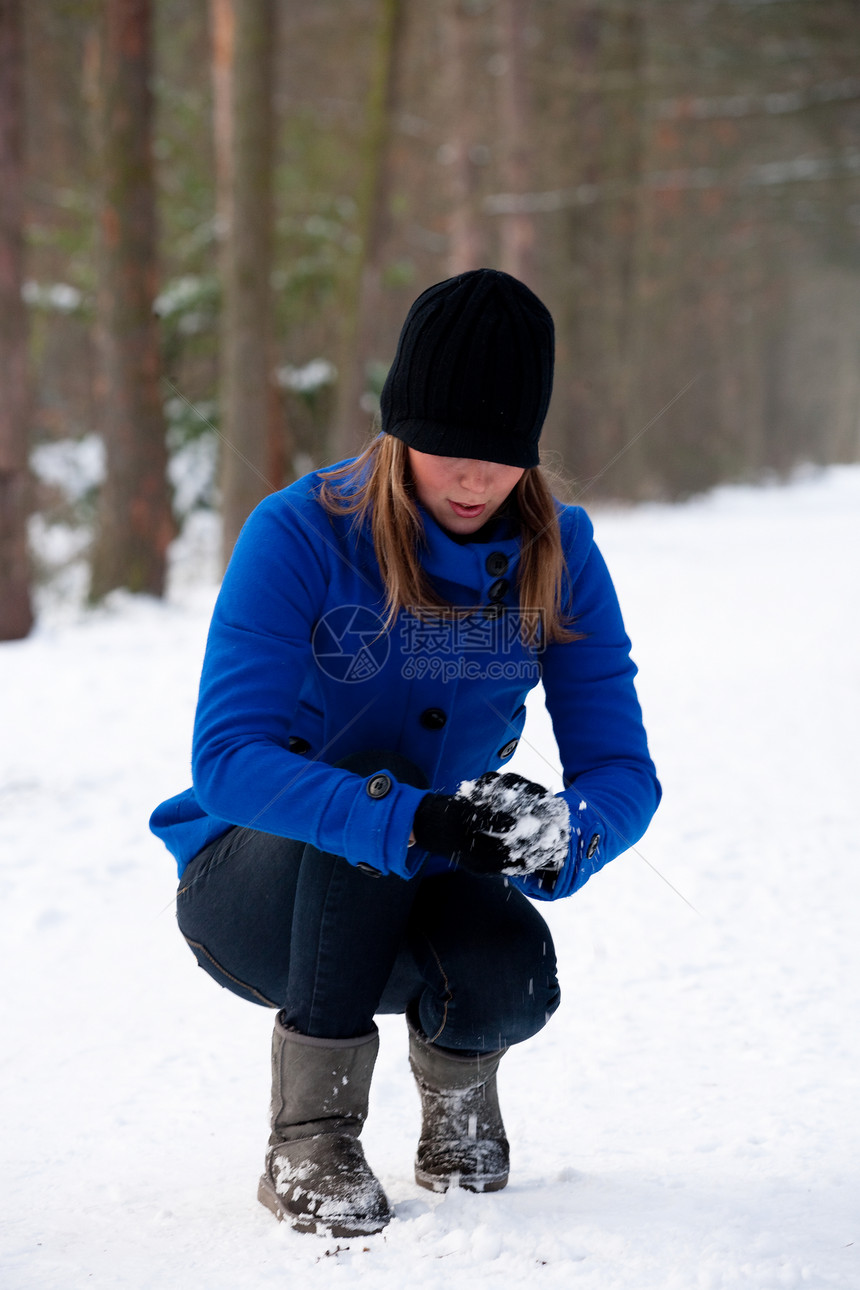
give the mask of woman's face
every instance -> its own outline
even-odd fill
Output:
[[[523,474],[523,468],[480,460],[440,456],[424,453],[409,446],[409,458],[418,500],[442,527],[458,535],[467,535],[475,532],[485,524],[501,506]]]

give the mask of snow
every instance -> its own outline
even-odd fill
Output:
[[[337,378],[337,369],[328,359],[317,358],[298,368],[291,365],[283,365],[276,370],[276,378],[281,388],[288,388],[300,393],[313,393],[325,386],[332,384]]]
[[[83,305],[84,295],[78,288],[66,283],[41,284],[30,280],[22,284],[21,295],[26,304],[61,313],[73,313]]]
[[[155,313],[161,317],[169,317],[174,314],[181,314],[192,308],[208,290],[207,280],[195,275],[184,275],[171,281],[167,287],[156,297],[153,307]]]
[[[519,874],[534,873],[542,869],[560,869],[568,853],[570,840],[570,814],[566,801],[553,793],[539,792],[534,788],[534,782],[509,772],[461,782],[456,795],[467,800],[482,811],[500,812],[513,820],[510,827],[483,831],[489,836],[502,839],[508,852],[509,862],[500,869],[503,874]]]
[[[103,439],[95,434],[89,434],[79,439],[64,439],[37,445],[30,454],[30,465],[35,475],[43,482],[61,490],[65,498],[71,501],[79,501],[88,492],[101,484],[105,475],[105,451]]]
[[[5,1118],[0,1282],[5,1290],[206,1286],[210,1290],[281,1286],[530,1286],[590,1290],[850,1290],[860,1284],[860,1135],[856,1106],[860,1064],[857,798],[860,467],[841,467],[800,478],[787,488],[727,488],[683,506],[596,511],[596,533],[616,581],[641,672],[638,686],[666,799],[645,839],[568,900],[543,906],[559,950],[563,1005],[543,1033],[504,1057],[498,1081],[512,1152],[511,1184],[500,1194],[434,1194],[416,1187],[411,1172],[419,1119],[402,1018],[381,1018],[382,1044],[364,1142],[398,1217],[376,1237],[335,1241],[291,1232],[255,1200],[266,1145],[271,1015],[220,990],[196,968],[173,923],[173,862],[145,828],[150,807],[187,784],[191,713],[214,586],[195,572],[206,555],[205,526],[181,546],[167,603],[117,596],[95,614],[46,605],[32,639],[0,646],[0,899],[4,989],[0,998],[0,1103]],[[513,769],[557,789],[552,736],[539,702],[533,704]]]

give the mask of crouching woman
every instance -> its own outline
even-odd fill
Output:
[[[583,510],[555,502],[539,465],[538,441],[553,385],[553,324],[545,306],[522,284],[502,272],[478,269],[424,291],[409,311],[382,397],[382,431],[359,457],[305,477],[260,504],[242,530],[215,606],[203,668],[193,741],[193,787],[157,807],[150,823],[178,860],[178,923],[199,963],[217,982],[250,1001],[274,1008],[272,1127],[258,1198],[299,1230],[355,1235],[380,1231],[393,1213],[359,1143],[378,1046],[377,1014],[404,1013],[423,1117],[414,1173],[422,1187],[496,1191],[508,1181],[509,1151],[496,1092],[496,1071],[506,1048],[534,1036],[556,1009],[560,997],[551,935],[534,902],[564,898],[642,835],[660,798],[634,687],[635,669],[612,584]],[[506,770],[524,726],[526,695],[541,680],[563,764],[564,788],[557,794]]]

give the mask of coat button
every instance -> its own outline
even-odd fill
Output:
[[[505,609],[504,605],[499,603],[492,603],[482,607],[483,617],[490,620],[501,617]]]
[[[509,589],[510,584],[508,580],[501,578],[491,584],[488,593],[489,598],[491,602],[501,602]]]
[[[496,551],[489,554],[485,562],[486,571],[494,578],[498,578],[507,572],[509,564],[508,558],[504,553]]]
[[[381,872],[366,862],[360,862],[356,865],[356,869],[367,876],[377,878],[382,877]]]
[[[519,739],[512,739],[507,743],[498,751],[497,756],[502,759],[509,757],[514,752],[518,745]]]
[[[437,730],[442,728],[446,724],[447,718],[446,714],[441,708],[429,708],[420,714],[419,720],[421,725],[428,730]]]
[[[385,773],[376,775],[368,781],[366,788],[366,792],[371,798],[378,799],[384,797],[390,790],[392,786],[392,779]]]
[[[600,839],[598,834],[594,834],[591,838],[586,853],[586,859],[592,859],[598,848]]]
[[[296,736],[290,736],[288,740],[288,750],[297,754],[303,754],[309,751],[310,745],[307,740]]]

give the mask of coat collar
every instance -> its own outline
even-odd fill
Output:
[[[520,537],[514,530],[509,518],[502,518],[495,537],[485,542],[459,542],[450,537],[423,506],[415,501],[424,529],[424,541],[420,553],[421,563],[429,577],[468,589],[476,600],[483,599],[483,592],[496,578],[488,572],[486,565],[487,557],[494,552],[501,552],[509,560],[505,578],[515,581],[521,548]],[[365,523],[361,532],[368,549],[367,559],[376,567],[369,524]],[[328,469],[334,469],[350,463],[343,461]],[[350,520],[345,520],[345,531],[350,529]]]
[[[513,580],[520,554],[520,537],[512,534],[510,523],[505,521],[498,535],[487,542],[461,543],[453,540],[419,503],[418,508],[424,527],[425,545],[421,553],[421,563],[429,576],[467,587],[480,595],[484,587],[495,580],[486,569],[486,558],[494,551],[505,555],[509,562],[506,577]]]

